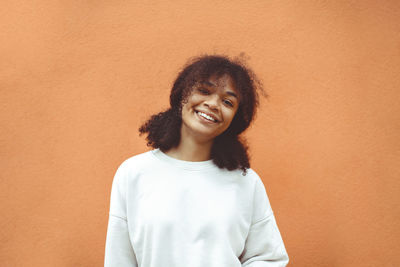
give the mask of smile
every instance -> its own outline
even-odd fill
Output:
[[[207,120],[207,121],[214,122],[218,122],[218,120],[211,116],[205,113],[199,111],[195,111],[199,116]]]

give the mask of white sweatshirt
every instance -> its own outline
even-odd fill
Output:
[[[211,160],[199,162],[182,161],[168,156],[158,148],[132,157],[124,161],[117,170],[112,185],[109,217],[105,253],[105,267],[233,267],[246,266],[251,267],[286,266],[289,260],[263,184],[258,175],[250,168],[244,176],[240,170],[230,171],[218,168]]]

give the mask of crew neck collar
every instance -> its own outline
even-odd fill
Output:
[[[177,159],[167,155],[158,148],[151,151],[151,154],[157,158],[158,159],[164,162],[177,167],[188,170],[202,170],[211,168],[215,168],[215,164],[214,164],[212,159],[204,161],[188,161]]]

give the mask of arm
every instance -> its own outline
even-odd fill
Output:
[[[105,258],[104,267],[138,267],[135,254],[129,238],[129,232],[127,223],[126,208],[126,179],[124,163],[118,168],[114,178],[111,192],[110,209],[106,241],[105,252]]]
[[[253,224],[250,229],[248,236],[246,240],[245,248],[240,258],[243,267],[245,266],[250,267],[283,267],[287,265],[289,260],[287,253],[273,214],[270,214],[269,216]]]
[[[239,258],[243,267],[283,267],[287,265],[289,260],[281,235],[279,230],[263,184],[261,180],[257,175],[256,183],[254,192],[253,213],[252,221],[243,251]]]

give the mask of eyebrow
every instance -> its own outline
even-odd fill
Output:
[[[217,86],[209,81],[202,81],[200,83],[211,87],[215,87]],[[227,91],[226,94],[234,97],[238,99],[238,98],[237,94],[231,91]]]
[[[208,81],[202,81],[199,83],[204,84],[208,86],[216,87],[216,85]]]
[[[235,92],[227,91],[226,94],[230,95],[238,99],[238,98],[237,94],[233,93]]]

